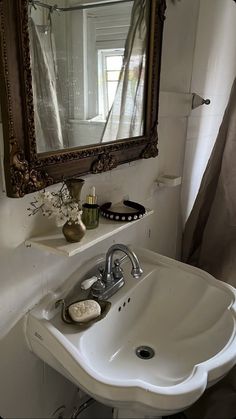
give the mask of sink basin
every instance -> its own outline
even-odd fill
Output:
[[[164,416],[186,409],[199,398],[207,387],[221,379],[236,364],[236,338],[235,317],[236,305],[235,300],[236,292],[233,287],[217,280],[206,272],[144,249],[135,249],[145,274],[136,281],[130,274],[131,267],[128,260],[124,265],[125,286],[108,300],[113,304],[106,317],[86,330],[78,331],[75,325],[66,325],[61,319],[59,311],[55,309],[55,300],[78,292],[78,273],[74,274],[57,293],[48,295],[27,315],[26,336],[31,350],[42,359],[100,402],[118,408],[120,412],[130,410],[139,414]],[[81,279],[84,273],[80,271]]]

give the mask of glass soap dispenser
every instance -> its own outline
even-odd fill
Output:
[[[90,191],[89,195],[87,195],[86,200],[86,204],[85,202],[82,206],[83,210],[82,216],[82,220],[86,227],[86,229],[93,229],[98,227],[99,223],[99,205],[97,205],[97,197],[95,191],[95,187],[93,186]]]

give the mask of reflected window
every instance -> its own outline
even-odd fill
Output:
[[[106,119],[108,113],[113,103],[118,83],[123,61],[124,48],[120,48],[118,49],[107,49],[98,51],[98,87],[99,109],[99,114],[102,119]]]

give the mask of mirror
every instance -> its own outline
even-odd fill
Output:
[[[74,2],[70,1],[64,12],[48,8],[49,3],[39,3],[32,1],[29,14],[30,54],[32,73],[32,80],[37,151],[39,153],[95,144],[143,135],[144,90],[145,86],[147,42],[147,23],[148,7],[146,2],[140,2],[130,1],[114,3],[110,5],[101,3],[96,7],[78,4],[73,6]]]
[[[164,0],[58,0],[56,6],[53,0],[1,0],[0,5],[1,31],[1,91],[5,152],[5,175],[8,196],[19,197],[60,181],[65,178],[91,172],[95,173],[110,170],[120,164],[141,158],[155,157],[158,153],[157,148],[157,122],[161,49],[164,14],[166,6]]]

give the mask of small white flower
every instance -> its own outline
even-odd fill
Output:
[[[29,215],[33,215],[40,211],[41,211],[43,215],[49,218],[55,217],[57,226],[63,226],[68,220],[69,224],[75,223],[79,223],[81,217],[82,211],[79,204],[76,202],[74,202],[65,184],[63,184],[61,188],[58,192],[40,191],[37,194],[34,201],[31,204],[31,208],[28,209],[32,213]]]

